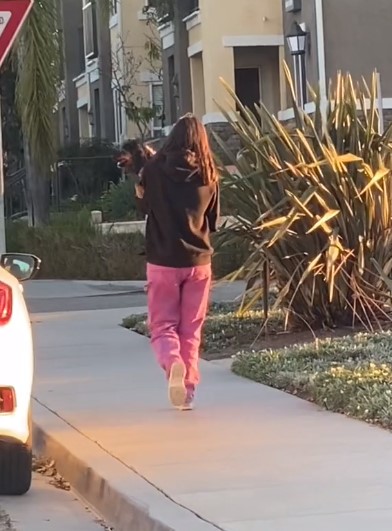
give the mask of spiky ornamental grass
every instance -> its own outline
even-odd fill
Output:
[[[319,95],[312,91],[315,113],[308,116],[297,104],[290,78],[289,83],[292,94],[296,125],[287,128],[261,104],[254,113],[242,106],[231,89],[226,87],[234,102],[231,110],[221,109],[225,116],[241,139],[243,148],[237,157],[231,157],[237,171],[224,174],[223,193],[233,208],[234,223],[223,232],[221,237],[225,244],[246,245],[250,250],[249,257],[238,272],[250,278],[262,270],[266,261],[271,265],[279,291],[275,306],[285,308],[291,324],[309,327],[359,325],[371,330],[390,317],[391,305],[392,235],[392,129],[380,135],[375,75],[369,89],[364,81],[356,87],[350,75],[339,74],[335,85],[330,91],[324,115]]]

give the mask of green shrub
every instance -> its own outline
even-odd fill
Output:
[[[283,349],[257,352],[242,352],[236,356],[232,368],[235,373],[261,383],[299,396],[314,402],[327,409],[387,427],[392,429],[392,332],[372,334],[358,334],[354,336],[331,340],[325,340],[310,344],[298,345]]]
[[[122,172],[117,168],[116,159],[118,154],[118,150],[112,143],[96,139],[90,139],[77,144],[65,147],[59,153],[59,160],[61,163],[59,167],[61,186],[61,196],[66,200],[71,197],[76,196],[78,202],[82,204],[93,203],[99,199],[104,191],[108,189],[111,182],[117,183]]]
[[[263,312],[258,309],[242,313],[238,311],[238,304],[232,303],[211,304],[206,321],[203,334],[203,357],[207,359],[228,357],[228,355],[235,353],[241,348],[249,347],[259,337],[264,321]],[[140,314],[138,315],[131,315],[123,320],[122,326],[142,335],[148,336],[149,332],[147,322],[147,315]],[[272,333],[282,330],[284,326],[284,314],[281,312],[276,312],[270,316],[269,325],[269,331]]]
[[[109,221],[113,222],[118,221],[130,221],[142,219],[137,209],[135,196],[134,185],[131,180],[121,181],[119,184],[111,183],[109,189],[103,195],[101,199],[101,206],[105,221]]]
[[[245,245],[225,245],[221,240],[219,233],[212,235],[212,244],[215,250],[215,253],[213,259],[213,266],[214,272],[217,278],[223,278],[231,274],[239,269],[249,256],[249,251]]]
[[[144,237],[140,234],[112,234],[102,235],[99,230],[90,225],[88,212],[84,211],[76,215],[60,215],[56,217],[51,225],[35,229],[29,227],[23,222],[14,222],[7,225],[7,249],[12,252],[30,252],[39,256],[42,260],[41,278],[74,279],[107,280],[141,280],[145,278],[145,259],[141,254],[144,249]]]
[[[90,223],[90,213],[88,209],[84,209],[78,212],[58,213],[52,215],[50,225],[36,229],[30,228],[22,221],[7,223],[7,247],[9,251],[18,252],[30,252],[39,256],[43,260],[41,274],[42,278],[84,279],[97,280],[145,279],[145,240],[143,235],[139,233],[119,234],[111,233],[104,235]],[[221,278],[238,267],[243,259],[243,255],[234,248],[226,248],[224,254],[217,253],[214,259],[214,273],[217,278]]]

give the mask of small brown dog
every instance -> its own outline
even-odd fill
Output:
[[[139,176],[147,161],[155,155],[155,150],[149,146],[136,139],[135,139],[125,141],[122,147],[121,152],[117,160],[117,166],[122,169],[123,169],[128,173],[132,173]]]

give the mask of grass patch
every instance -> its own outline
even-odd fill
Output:
[[[248,348],[257,340],[264,323],[263,312],[257,309],[243,313],[238,313],[238,304],[230,303],[211,304],[204,328],[202,351],[204,359],[216,359],[228,357],[236,353],[239,349]],[[122,326],[143,335],[148,336],[147,315],[132,315],[123,320]],[[284,316],[283,312],[278,311],[271,314],[268,324],[269,333],[273,334],[283,329],[284,323]]]
[[[255,352],[242,352],[236,356],[232,368],[234,373],[311,401],[331,411],[345,414],[358,419],[392,429],[392,332],[374,334],[360,333],[353,336],[330,340],[323,340],[316,343],[300,345],[274,350]]]

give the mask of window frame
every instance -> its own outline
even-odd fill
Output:
[[[98,48],[98,36],[97,25],[96,8],[96,4],[95,0],[84,0],[83,11],[83,23],[84,45],[84,51],[85,57],[87,62],[91,61],[97,58],[99,53]],[[91,21],[87,21],[88,13],[89,8],[91,11]],[[91,39],[91,43],[87,42],[90,37]],[[91,35],[88,34],[91,29]],[[89,51],[90,46],[91,46],[91,50]]]
[[[165,107],[164,103],[163,81],[159,80],[155,81],[151,81],[149,84],[149,87],[151,107],[154,107],[155,104],[153,94],[154,96],[154,88],[152,88],[156,86],[161,87],[162,91],[162,114],[164,111],[164,107]],[[153,138],[157,138],[157,137],[161,136],[163,129],[162,125],[156,126],[155,123],[156,117],[151,120],[150,131]]]

